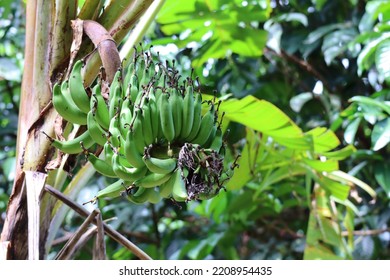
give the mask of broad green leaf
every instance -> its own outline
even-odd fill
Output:
[[[385,79],[389,79],[390,77],[390,39],[387,39],[380,43],[377,47],[375,57],[375,63],[378,71]]]
[[[357,102],[361,104],[365,104],[375,106],[381,109],[385,112],[390,115],[390,105],[387,104],[383,102],[369,97],[363,96],[355,96],[351,98],[350,97],[349,102]]]
[[[344,28],[346,29],[337,30],[333,32],[328,34],[324,37],[322,46],[322,50],[324,54],[324,58],[327,65],[330,65],[332,61],[346,50],[349,43],[356,37],[357,33],[355,28]]]
[[[328,152],[323,152],[322,155],[328,158],[330,158],[334,160],[343,160],[347,158],[353,154],[356,150],[356,149],[353,145],[349,145],[345,147],[336,151]]]
[[[323,188],[331,193],[331,195],[342,201],[347,199],[348,195],[349,195],[350,187],[346,185],[333,180],[326,177],[321,177],[318,181],[322,188]]]
[[[342,24],[339,23],[335,24],[331,24],[323,26],[310,33],[309,34],[303,43],[309,45],[314,43],[321,39],[322,37],[331,32],[337,29],[341,29],[345,28],[345,24]]]
[[[161,25],[161,30],[167,35],[175,35],[179,37],[176,41],[179,47],[183,47],[191,42],[197,42],[202,45],[197,51],[198,53],[197,58],[192,61],[194,67],[199,67],[209,59],[212,58],[218,59],[223,58],[233,53],[243,56],[256,57],[260,56],[267,41],[267,34],[264,30],[252,27],[252,22],[257,21],[265,21],[269,17],[271,9],[267,1],[265,7],[257,2],[250,5],[244,5],[230,1],[226,2],[216,1],[202,1],[196,0],[186,1],[185,5],[176,4],[178,1],[168,0],[159,14],[156,21]]]
[[[375,52],[377,48],[378,45],[389,38],[390,38],[390,32],[386,32],[388,33],[383,33],[380,37],[373,40],[365,46],[361,52],[360,53],[357,59],[358,69],[359,75],[361,75],[363,71],[368,69],[371,67],[375,60]]]
[[[339,139],[337,137],[334,132],[325,128],[321,127],[318,127],[306,132],[306,135],[310,135],[314,138],[312,138],[314,149],[315,152],[319,153],[323,152],[327,152],[337,147],[340,143]]]
[[[307,165],[319,172],[329,172],[337,170],[339,168],[338,161],[332,160],[323,161],[317,160],[303,159],[303,162]]]
[[[344,135],[344,140],[349,144],[353,144],[356,134],[358,128],[361,121],[361,118],[356,118],[350,123],[348,125],[345,130]]]
[[[334,171],[329,174],[328,173],[328,177],[350,185],[351,183],[357,186],[358,186],[365,191],[374,199],[376,198],[376,192],[367,184],[361,180],[351,175],[340,170],[336,170],[338,171]]]
[[[209,255],[212,251],[218,242],[223,236],[223,233],[214,233],[209,236],[205,239],[204,239],[197,243],[197,245],[188,252],[188,256],[192,259],[196,260],[199,259],[203,259]]]
[[[290,106],[295,112],[299,113],[304,105],[306,103],[314,98],[314,94],[311,92],[304,92],[295,96],[290,99]]]
[[[239,167],[235,169],[233,177],[229,180],[226,186],[228,190],[234,190],[242,188],[253,176],[252,172],[254,161],[253,156],[253,152],[257,143],[256,137],[254,131],[247,129],[247,134],[246,143],[244,147],[238,162]]]
[[[230,99],[223,102],[220,107],[220,111],[225,112],[225,117],[231,120],[242,124],[253,129],[267,134],[271,136],[275,135],[279,136],[278,130],[282,130],[282,134],[288,137],[302,137],[302,132],[298,126],[284,113],[274,105],[264,100],[260,100],[252,96],[248,96],[240,100],[236,99]]]
[[[366,12],[363,16],[359,24],[359,29],[361,32],[371,30],[374,24],[377,20],[379,15],[381,15],[381,20],[386,21],[387,21],[386,18],[388,18],[389,11],[390,7],[390,3],[387,1],[368,1],[367,5],[366,6]]]
[[[390,141],[390,118],[386,118],[376,123],[372,131],[371,138],[373,148],[371,148],[375,151],[379,150],[386,146]]]

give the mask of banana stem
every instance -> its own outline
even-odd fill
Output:
[[[134,46],[141,41],[143,37],[158,13],[165,1],[166,0],[155,0],[146,11],[144,15],[143,15],[138,23],[121,49],[120,53],[120,57],[123,62],[123,67],[127,67],[128,63],[129,63],[134,52]]]

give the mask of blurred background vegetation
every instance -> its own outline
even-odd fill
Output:
[[[152,205],[136,206],[120,200],[98,203],[104,218],[116,217],[110,224],[155,259],[369,259],[390,259],[390,253],[390,147],[390,5],[389,1],[335,0],[261,0],[255,1],[229,0],[190,0],[180,6],[173,0],[167,0],[144,38],[144,45],[151,45],[165,59],[175,59],[184,74],[188,75],[193,67],[202,84],[202,92],[212,94],[215,89],[219,97],[233,96],[240,99],[250,95],[274,104],[305,132],[321,127],[330,128],[338,138],[334,147],[345,148],[346,155],[338,154],[336,158],[342,171],[361,180],[348,190],[348,201],[323,199],[334,212],[331,218],[338,218],[336,230],[334,224],[321,221],[312,211],[312,196],[322,197],[315,185],[325,182],[314,175],[290,174],[284,169],[271,169],[285,174],[266,185],[267,173],[255,164],[241,162],[237,177],[220,196],[211,200],[178,205],[168,200]],[[19,100],[23,67],[23,58],[25,21],[24,14],[25,4],[21,1],[3,1],[0,7],[0,198],[0,230],[3,225],[7,203],[12,187],[15,164],[15,149]],[[260,152],[261,134],[233,121],[229,126],[228,144],[231,154],[241,153],[246,160]],[[48,258],[53,257],[82,221],[70,210],[59,230]],[[80,192],[77,201],[82,202],[89,200],[97,190],[106,185],[105,179],[95,175]],[[107,238],[107,256],[111,259],[127,259],[135,257],[115,242]],[[76,259],[91,259],[92,243],[87,245],[77,254]],[[283,149],[268,149],[275,160],[286,157]],[[363,190],[367,184],[376,192],[375,200]],[[287,163],[294,166],[294,154],[290,154]],[[315,244],[321,244],[318,250],[308,250]],[[255,119],[259,123],[273,121],[266,119]],[[84,1],[79,1],[80,8]]]

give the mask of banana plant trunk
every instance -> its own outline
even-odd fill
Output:
[[[46,174],[45,166],[55,156],[51,148],[50,143],[42,132],[43,131],[50,135],[54,135],[54,125],[58,115],[51,103],[51,94],[52,83],[58,79],[59,73],[63,73],[68,66],[70,58],[76,54],[71,52],[73,35],[71,21],[77,18],[95,20],[105,27],[118,45],[144,12],[154,0],[141,1],[137,0],[111,1],[101,14],[104,1],[95,0],[91,1],[87,0],[78,14],[77,9],[77,0],[28,0],[26,6],[25,62],[23,75],[17,143],[17,163],[13,187],[7,208],[6,217],[0,240],[0,245],[6,252],[6,259],[27,259],[29,255],[28,228],[29,212],[27,208],[27,200],[26,189],[34,187],[26,181],[26,172],[32,172],[38,174]],[[50,201],[41,205],[39,227],[39,258],[43,259],[45,255],[45,243],[52,215],[52,210],[54,203]],[[101,62],[98,52],[90,54],[87,71],[85,75],[86,83],[92,82]],[[85,55],[94,48],[91,41],[86,39],[82,42],[78,56]],[[48,196],[48,193],[41,193],[41,201],[43,196]]]

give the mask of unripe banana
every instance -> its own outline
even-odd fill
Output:
[[[133,74],[130,79],[129,89],[130,93],[130,97],[133,104],[137,104],[134,102],[136,102],[139,92],[139,84],[137,75]]]
[[[103,130],[100,126],[95,119],[95,117],[92,111],[90,111],[87,115],[87,126],[89,133],[91,137],[98,145],[103,146],[106,142],[106,131]]]
[[[47,137],[53,146],[57,148],[63,152],[69,154],[77,154],[83,151],[81,144],[82,142],[86,149],[90,148],[95,142],[94,141],[90,135],[88,130],[77,137],[76,137],[76,138],[64,141],[60,141],[51,137],[44,132],[43,132]]]
[[[174,172],[170,178],[164,183],[159,186],[159,192],[161,196],[161,197],[166,198],[170,198],[172,197],[172,193],[174,185],[176,179],[175,172]]]
[[[131,165],[137,168],[140,168],[145,166],[145,164],[143,160],[142,159],[142,155],[138,150],[136,146],[134,138],[134,134],[130,129],[127,133],[125,142],[124,147],[124,151],[126,159]]]
[[[173,173],[164,174],[152,173],[148,172],[144,177],[137,180],[133,183],[137,186],[140,186],[146,188],[152,188],[160,185],[168,181],[172,174]]]
[[[92,92],[92,96],[91,100],[96,104],[92,107],[96,107],[95,116],[96,120],[100,125],[103,129],[108,130],[110,121],[108,106],[107,106],[106,102],[101,93],[101,88],[100,83],[93,88]]]
[[[85,113],[81,111],[73,101],[69,93],[68,82],[64,81],[61,85],[55,84],[53,88],[53,97],[52,99],[53,105],[57,112],[67,121],[76,124],[85,125],[87,121],[87,117]]]
[[[215,136],[211,142],[209,148],[218,152],[219,152],[223,144],[223,142],[222,131],[220,127],[217,127],[216,131]]]
[[[173,174],[172,176],[174,176],[174,180],[172,192],[172,196],[174,200],[180,202],[184,202],[188,200],[188,195],[184,180],[181,175],[181,173],[180,169],[177,169]]]
[[[110,90],[109,109],[109,119],[111,119],[120,111],[122,102],[121,91],[121,87],[118,85],[112,89],[112,91]]]
[[[113,178],[117,178],[118,177],[113,170],[112,165],[107,163],[106,161],[87,151],[86,152],[86,157],[89,162],[91,162],[91,163],[96,171],[103,175],[107,177]]]
[[[134,140],[133,142],[135,145],[139,153],[142,154],[144,150],[145,144],[143,132],[142,115],[141,111],[136,111],[134,118],[134,123],[133,121],[131,129],[132,131]]]
[[[120,129],[119,118],[117,114],[110,120],[109,132],[110,134],[108,138],[111,143],[113,147],[118,148],[121,146],[122,141],[124,142],[123,138],[122,138]]]
[[[130,79],[133,74],[134,74],[135,68],[135,62],[133,61],[130,63],[129,63],[125,77],[123,81],[123,86],[126,87],[130,83]]]
[[[132,202],[136,204],[143,204],[147,202],[154,203],[154,204],[160,201],[161,199],[160,195],[152,188],[146,188],[138,187],[137,191],[133,194],[129,193],[127,195],[127,199]]]
[[[172,105],[172,110],[173,118],[175,129],[175,138],[179,137],[181,133],[183,120],[183,106],[184,106],[182,97],[176,88],[172,88],[170,91],[170,96],[169,101]]]
[[[103,148],[104,157],[104,161],[109,165],[111,166],[112,164],[112,159],[114,152],[112,146],[111,148],[111,143],[107,141],[104,145]]]
[[[152,126],[153,137],[153,141],[157,141],[156,140],[158,137],[158,133],[160,122],[159,116],[159,112],[157,106],[157,102],[156,97],[154,93],[155,92],[153,88],[150,91],[148,96],[149,98],[150,115]]]
[[[146,165],[150,172],[161,174],[165,174],[170,173],[176,168],[177,164],[177,159],[175,158],[171,158],[163,159],[151,157],[150,155],[146,153],[143,157],[143,159]]]
[[[202,97],[200,93],[196,93],[198,94],[195,94],[194,108],[193,119],[193,123],[190,134],[185,138],[186,141],[191,142],[197,135],[199,131],[202,118],[201,111],[202,113]]]
[[[154,142],[154,137],[152,124],[151,115],[151,109],[149,105],[149,100],[147,97],[144,104],[142,108],[142,125],[144,141],[144,146],[148,146]]]
[[[126,187],[130,185],[129,183],[121,179],[119,179],[105,188],[99,191],[96,196],[94,200],[99,199],[107,197],[108,198],[115,198],[121,196],[121,193],[125,191],[126,191]]]
[[[189,135],[190,134],[193,127],[194,117],[194,101],[193,86],[189,85],[191,86],[187,86],[186,91],[183,102],[183,122],[181,134],[181,138],[186,139]]]
[[[213,127],[215,126],[215,111],[214,106],[212,103],[211,107],[202,118],[198,134],[197,135],[192,141],[192,143],[194,143],[198,144],[202,147],[206,142],[211,132]]]
[[[161,97],[160,115],[162,130],[164,137],[169,141],[167,142],[171,142],[174,140],[175,136],[175,129],[173,119],[172,109],[172,105],[170,104],[168,94],[163,94]]]
[[[129,96],[126,96],[124,102],[123,100],[122,106],[120,112],[120,121],[119,119],[120,126],[120,130],[123,138],[126,138],[126,136],[133,118],[131,107],[131,101]]]
[[[69,78],[69,87],[71,96],[74,102],[81,111],[85,113],[88,113],[90,109],[90,99],[87,94],[87,93],[84,88],[82,75],[81,72],[81,67],[82,69],[84,63],[82,60],[78,60],[74,65]]]
[[[114,153],[114,154],[112,158],[112,168],[116,175],[120,178],[126,181],[133,182],[141,178],[145,175],[147,171],[147,167],[135,168],[136,167],[130,168],[126,167],[121,164],[120,160],[119,156],[120,157],[119,153]]]
[[[203,145],[204,148],[206,148],[210,147],[211,144],[215,139],[216,134],[217,130],[217,126],[215,123],[210,129],[210,133],[207,140],[206,141]]]

